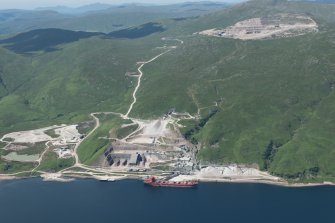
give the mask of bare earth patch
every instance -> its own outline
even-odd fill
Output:
[[[69,126],[63,125],[59,126],[52,126],[44,128],[26,131],[15,132],[7,134],[3,136],[2,140],[5,138],[11,138],[13,139],[13,143],[32,143],[32,144],[40,142],[51,141],[56,145],[65,145],[71,143],[76,143],[79,141],[80,137],[81,136],[76,128],[76,125],[71,125]],[[44,132],[51,129],[55,129],[55,133],[60,136],[56,138],[53,138]]]
[[[169,120],[157,119],[159,120],[145,121],[141,121],[140,126],[142,127],[140,131],[135,135],[128,138],[127,141],[131,143],[140,144],[147,144],[158,143],[157,139],[158,140],[162,137],[169,137],[174,136],[173,132],[169,129],[168,130],[167,126],[170,120]]]
[[[311,18],[307,16],[303,15],[295,14],[286,14],[283,13],[261,18],[254,18],[246,20],[241,21],[232,26],[227,27],[224,29],[211,29],[202,31],[197,34],[212,36],[228,38],[246,40],[253,40],[274,38],[279,37],[281,38],[286,37],[290,37],[303,35],[309,33],[318,32],[318,26],[316,22]]]
[[[1,157],[9,161],[28,162],[36,162],[39,158],[39,154],[31,155],[20,155],[15,152],[12,152],[5,156],[3,156]]]
[[[175,181],[196,180],[212,182],[258,182],[283,184],[285,182],[278,177],[273,176],[267,173],[254,168],[242,166],[235,164],[230,164],[232,165],[213,167],[211,166],[204,168],[189,175],[180,175],[170,180]]]

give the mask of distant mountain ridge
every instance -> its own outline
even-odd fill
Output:
[[[227,8],[229,6],[224,3],[220,4],[216,3],[199,2],[197,3],[187,3],[167,5],[126,4],[120,5],[96,4],[84,6],[76,8],[63,7],[63,6],[47,8],[41,8],[38,10],[0,10],[0,34],[6,34],[11,33],[24,32],[36,29],[54,28],[79,31],[100,32],[108,33],[114,31],[131,27],[162,19],[189,17],[198,16]]]
[[[108,9],[112,7],[116,7],[118,6],[107,4],[98,3],[95,3],[91,4],[78,7],[57,6],[53,7],[44,7],[36,8],[36,10],[43,11],[49,10],[64,14],[80,14],[97,11],[104,10]]]
[[[48,11],[48,10],[57,12],[63,14],[79,14],[92,13],[105,10],[119,8],[136,7],[140,7],[161,6],[158,4],[154,4],[136,3],[114,4],[96,3],[92,3],[94,4],[85,5],[78,7],[71,7],[60,5],[61,6],[47,7],[42,7],[36,8],[36,10],[43,11]],[[227,4],[228,3],[218,2],[205,1],[202,1],[198,2],[185,2],[176,4],[174,5],[179,5],[183,7],[194,6],[202,6],[211,7],[226,6]]]
[[[308,2],[323,3],[331,4],[335,4],[335,0],[307,0]]]

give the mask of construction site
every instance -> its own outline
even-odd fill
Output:
[[[129,135],[122,139],[116,139],[112,140],[111,144],[96,164],[105,168],[109,168],[114,171],[143,172],[151,170],[157,170],[187,173],[195,169],[196,163],[193,150],[196,147],[184,139],[175,126],[178,121],[178,114],[171,112],[169,112],[161,118],[157,120],[148,121],[142,120],[131,120],[138,125],[138,128]]]
[[[234,39],[247,40],[267,39],[272,38],[277,38],[290,37],[302,35],[309,33],[318,32],[318,25],[312,18],[305,15],[280,13],[282,14],[277,14],[266,17],[258,18],[253,18],[241,21],[232,26],[227,27],[223,29],[216,28],[202,31],[196,34],[211,36],[221,37]]]
[[[56,126],[57,125],[39,129],[25,131],[15,132],[7,134],[2,137],[0,141],[6,143],[6,145],[3,149],[5,155],[2,155],[0,158],[8,161],[12,161],[34,163],[40,163],[42,159],[43,154],[49,151],[53,152],[61,159],[65,159],[74,157],[74,145],[80,141],[84,137],[78,131],[76,125],[66,125]]]

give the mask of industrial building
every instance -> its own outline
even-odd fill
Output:
[[[138,165],[139,165],[142,160],[142,156],[140,154],[136,153],[137,154],[131,154],[128,164],[133,166]]]

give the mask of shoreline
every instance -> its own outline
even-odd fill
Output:
[[[312,187],[327,186],[335,186],[335,183],[330,182],[320,183],[306,183],[308,184],[301,183],[297,183],[291,184],[286,181],[279,182],[266,180],[238,179],[231,180],[227,179],[200,179],[199,182],[210,183],[225,183],[246,184],[250,183],[251,184],[263,184],[277,186],[292,188]]]
[[[231,165],[217,166],[209,166],[184,174],[177,173],[172,176],[165,172],[157,173],[148,172],[139,174],[123,171],[125,172],[99,171],[99,173],[80,171],[70,171],[66,172],[62,171],[54,173],[39,172],[39,176],[43,181],[70,182],[79,179],[92,179],[107,182],[111,182],[130,179],[142,181],[151,176],[154,176],[158,179],[167,180],[177,182],[190,181],[218,183],[240,183],[263,184],[286,187],[308,187],[331,186],[335,186],[335,183],[326,181],[315,183],[304,183],[298,182],[290,183],[285,179],[272,175],[267,172],[254,168],[236,164],[229,164]],[[5,181],[30,178],[33,176],[16,176],[21,173],[14,174],[0,174],[0,182]]]
[[[0,175],[0,183],[2,181],[6,181],[20,179],[20,177],[14,176],[10,176]]]
[[[194,175],[188,175],[190,180],[195,180],[201,183],[220,183],[243,184],[263,184],[291,188],[315,187],[330,186],[335,186],[335,183],[331,182],[315,183],[295,183],[291,184],[284,180],[278,181],[271,180],[265,179],[256,179],[236,178],[232,179],[216,178],[195,178]],[[42,181],[49,182],[56,182],[67,183],[75,181],[81,179],[90,179],[100,181],[104,181],[112,183],[124,180],[135,180],[142,181],[147,177],[138,176],[134,175],[120,176],[114,177],[116,176],[109,176],[105,178],[100,176],[83,176],[75,174],[68,175],[64,175],[66,176],[55,174],[51,174],[52,177],[43,175],[38,176]],[[31,178],[35,178],[37,177],[26,177],[8,176],[0,175],[0,183],[5,181],[18,180],[22,180]]]

